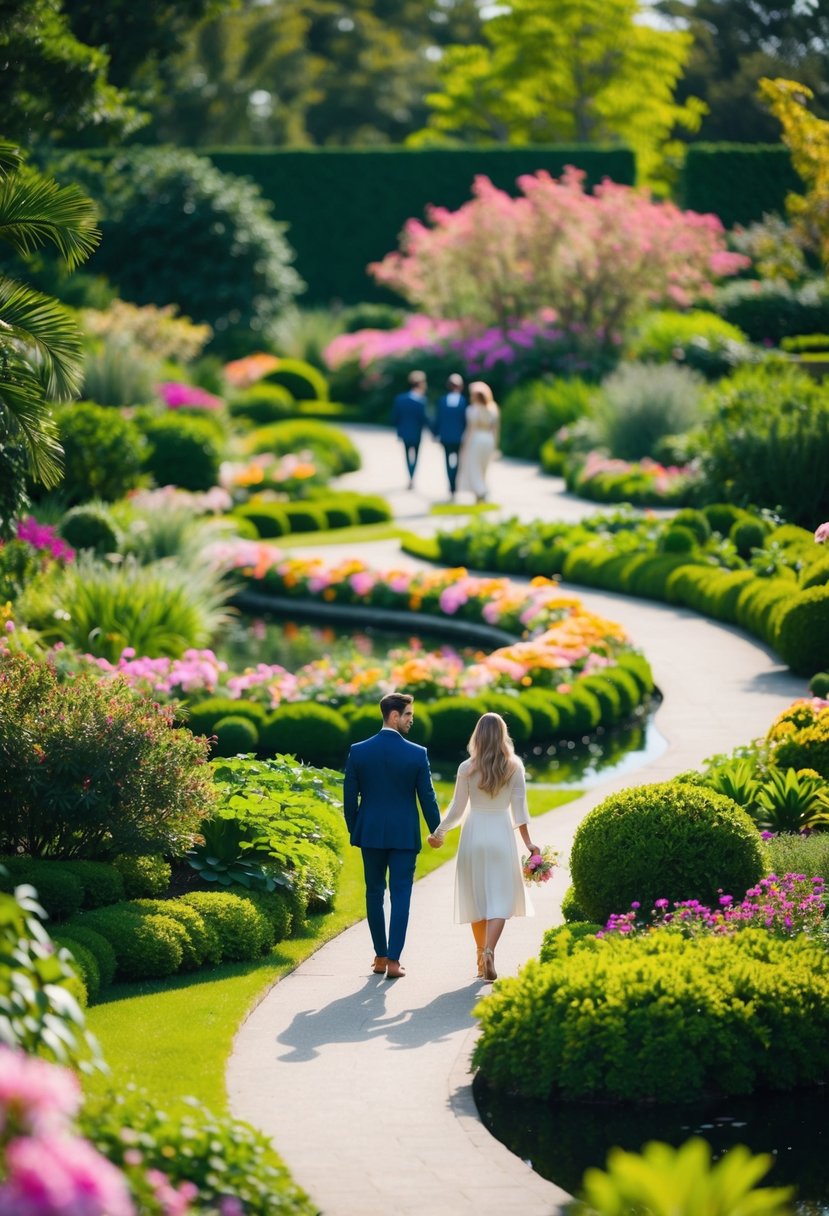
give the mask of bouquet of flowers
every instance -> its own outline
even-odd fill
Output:
[[[536,852],[522,859],[522,868],[524,880],[528,885],[549,881],[559,860],[559,853],[548,846],[544,846],[540,853]]]

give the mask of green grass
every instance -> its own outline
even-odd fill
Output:
[[[476,515],[501,509],[499,505],[491,502],[474,503],[465,505],[453,502],[434,503],[430,509],[430,515]]]
[[[404,531],[392,521],[343,528],[310,532],[293,533],[277,538],[272,542],[281,549],[322,545],[358,544],[373,541],[402,538]]]
[[[145,1090],[158,1105],[173,1109],[186,1096],[193,1095],[215,1112],[226,1112],[225,1070],[236,1031],[250,1011],[278,979],[282,978],[329,940],[365,916],[362,867],[359,851],[350,847],[345,856],[336,906],[333,912],[312,917],[303,935],[280,943],[267,958],[244,963],[229,964],[189,975],[140,984],[116,985],[108,990],[104,1001],[87,1010],[87,1023],[100,1042],[111,1073],[83,1079],[87,1089],[121,1089],[131,1082]],[[419,855],[415,877],[424,877],[455,856],[460,832],[452,831],[439,851],[426,846]],[[576,792],[529,789],[528,798],[531,815],[540,815],[579,796]],[[435,782],[440,805],[446,809],[452,796],[452,782]]]

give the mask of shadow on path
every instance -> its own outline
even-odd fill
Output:
[[[482,986],[482,981],[475,979],[454,990],[442,993],[425,1006],[400,1010],[392,1014],[386,1013],[386,1000],[390,984],[384,978],[372,976],[361,989],[315,1010],[303,1010],[297,1013],[286,1030],[277,1036],[277,1042],[288,1046],[290,1050],[277,1057],[282,1062],[299,1063],[316,1058],[323,1046],[338,1043],[364,1044],[382,1037],[396,1050],[411,1049],[448,1038],[457,1031],[468,1029],[474,1022],[470,1009],[470,992],[476,986]]]

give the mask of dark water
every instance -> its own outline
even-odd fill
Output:
[[[652,717],[658,703],[654,702],[640,707],[633,722],[611,730],[600,729],[594,734],[579,740],[560,740],[545,749],[536,749],[523,756],[529,779],[536,785],[549,785],[558,788],[589,788],[610,777],[633,771],[663,754],[668,745],[653,723]]]
[[[651,1139],[678,1146],[692,1136],[700,1136],[710,1143],[715,1159],[736,1144],[744,1144],[754,1153],[770,1153],[775,1161],[760,1185],[797,1186],[797,1200],[793,1209],[802,1216],[829,1216],[829,1086],[743,1098],[724,1098],[680,1106],[641,1107],[570,1103],[552,1105],[503,1094],[488,1087],[478,1077],[474,1085],[475,1098],[483,1123],[497,1139],[540,1174],[573,1194],[578,1191],[584,1171],[590,1166],[605,1167],[608,1149],[615,1145],[636,1153]]]
[[[368,657],[382,659],[395,649],[417,645],[428,651],[441,649],[449,644],[445,638],[420,634],[413,640],[411,633],[397,633],[369,628],[347,633],[330,627],[311,625],[281,618],[256,618],[241,617],[230,625],[215,648],[217,655],[236,671],[261,663],[272,665],[278,664],[291,671],[320,658],[329,657],[346,659],[356,651]],[[474,651],[458,651],[471,657]]]

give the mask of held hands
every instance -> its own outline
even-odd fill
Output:
[[[436,849],[441,847],[444,842],[444,838],[442,834],[432,833],[427,839],[428,843],[431,847]]]

